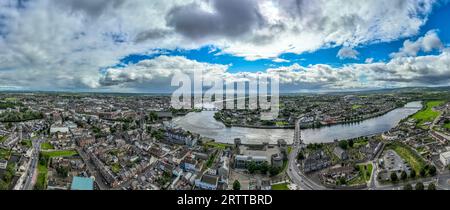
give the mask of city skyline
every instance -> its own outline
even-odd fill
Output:
[[[169,92],[175,88],[169,86],[173,74],[178,72],[189,74],[196,69],[200,69],[215,77],[240,80],[260,74],[280,73],[280,92],[318,92],[364,90],[418,86],[430,87],[448,85],[450,81],[449,23],[444,20],[450,9],[447,1],[422,0],[418,1],[359,1],[280,1],[274,0],[250,1],[166,1],[162,2],[106,0],[92,1],[53,0],[19,1],[8,0],[0,2],[0,90],[27,91],[120,92]]]

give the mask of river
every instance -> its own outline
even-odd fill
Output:
[[[222,123],[214,119],[214,111],[204,111],[200,112],[193,112],[181,117],[174,118],[172,122],[176,126],[200,135],[206,137],[214,139],[218,142],[227,143],[233,143],[235,138],[241,138],[243,144],[259,144],[265,142],[273,144],[279,139],[285,139],[288,143],[292,143],[293,137],[293,129],[264,129],[237,127],[227,127]],[[333,125],[314,129],[302,129],[302,138],[305,143],[314,143],[331,142],[337,139],[339,140],[372,135],[382,133],[389,130],[397,125],[399,121],[420,110],[422,107],[421,101],[415,101],[407,104],[403,107],[395,109],[381,116],[362,121],[357,123]]]

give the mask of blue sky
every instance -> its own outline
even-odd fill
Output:
[[[225,53],[219,53],[223,51],[212,45],[203,46],[197,49],[189,50],[180,49],[170,50],[159,49],[162,53],[146,54],[133,54],[122,58],[119,65],[124,64],[133,64],[142,60],[155,58],[161,55],[178,56],[183,56],[194,61],[228,65],[231,64],[229,71],[233,73],[240,72],[253,72],[264,71],[269,68],[275,68],[283,66],[289,66],[294,63],[298,63],[303,66],[319,64],[327,64],[334,67],[341,67],[344,65],[354,63],[364,63],[367,59],[372,58],[373,62],[390,60],[390,54],[398,51],[402,47],[404,40],[415,40],[422,36],[430,30],[437,30],[440,38],[443,43],[450,43],[450,21],[444,21],[450,18],[450,4],[436,5],[434,10],[429,16],[428,20],[416,35],[411,36],[388,42],[372,43],[365,45],[363,44],[354,48],[359,52],[358,59],[347,58],[342,60],[336,56],[341,48],[340,46],[320,49],[311,52],[307,52],[299,54],[291,53],[280,54],[279,57],[287,61],[285,62],[275,62],[270,59],[261,59],[254,61],[245,60],[245,58]],[[418,55],[428,55],[439,54],[438,50],[425,53],[420,51]]]
[[[5,0],[0,2],[0,90],[49,90],[139,92],[151,92],[171,89],[171,78],[177,73],[192,74],[194,69],[200,69],[219,78],[234,80],[253,77],[257,71],[270,76],[280,74],[282,91],[292,92],[356,90],[392,87],[425,86],[441,86],[450,84],[450,23],[449,19],[450,5],[447,0],[323,0],[307,1],[285,0],[175,0],[155,1],[137,0],[133,1],[111,0],[31,0],[27,1]]]

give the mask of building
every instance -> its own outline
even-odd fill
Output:
[[[257,164],[261,164],[264,162],[268,162],[266,157],[264,156],[254,156],[240,155],[236,155],[235,158],[234,162],[235,168],[239,168],[243,169],[246,168],[246,167],[248,163],[253,161],[254,162]]]
[[[199,179],[195,180],[195,186],[201,189],[208,190],[216,190],[218,186],[219,177],[214,175],[205,174]]]
[[[338,146],[336,146],[333,151],[333,152],[339,159],[344,160],[348,159],[348,155],[346,151],[340,147]]]
[[[58,132],[63,133],[68,133],[69,131],[69,127],[55,124],[53,124],[50,129],[50,134],[53,134]]]
[[[168,141],[175,144],[178,144],[190,146],[195,146],[197,142],[197,137],[190,133],[186,132],[181,129],[169,129],[165,132],[165,136],[167,140]]]
[[[283,166],[283,156],[280,154],[275,154],[271,156],[271,164],[273,167],[282,168]]]
[[[310,154],[302,161],[301,165],[304,172],[308,172],[320,170],[327,167],[331,165],[331,159],[322,151],[317,151],[315,152]]]
[[[190,158],[186,158],[181,162],[181,167],[186,171],[191,172],[195,172],[197,171],[196,164],[197,166],[197,161],[194,159]]]
[[[278,142],[277,143],[281,153],[284,155],[287,155],[288,151],[287,143],[284,139],[280,139],[276,141]]]
[[[3,170],[7,168],[8,161],[4,160],[0,160],[0,169],[4,169]]]
[[[71,185],[71,190],[93,190],[94,188],[94,181],[92,178],[82,177],[74,176]]]
[[[444,166],[450,165],[450,151],[446,151],[448,152],[441,153],[440,156],[440,160]]]

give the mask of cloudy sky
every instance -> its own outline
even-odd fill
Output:
[[[166,92],[171,89],[170,80],[175,73],[190,73],[199,68],[210,75],[235,79],[250,78],[260,74],[268,75],[279,74],[281,79],[281,90],[286,92],[355,90],[415,86],[441,86],[450,84],[450,3],[444,0],[249,0],[41,0],[0,0],[0,90],[37,90],[135,92]]]

